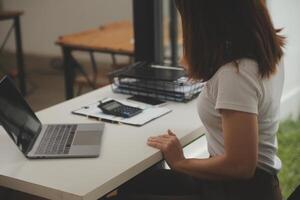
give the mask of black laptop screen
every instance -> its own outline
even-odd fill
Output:
[[[35,138],[39,133],[41,129],[41,124],[40,122],[22,96],[17,89],[13,82],[10,78],[6,76],[0,82],[0,122],[9,135],[23,153],[26,153],[29,149],[31,144]]]

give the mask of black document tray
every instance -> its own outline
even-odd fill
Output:
[[[135,78],[145,80],[153,80],[168,81],[170,82],[175,81],[184,76],[186,76],[186,74],[183,70],[179,69],[170,69],[154,67],[150,64],[145,62],[139,62],[137,63],[125,70],[120,74],[119,75],[120,77]]]

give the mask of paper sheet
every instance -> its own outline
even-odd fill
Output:
[[[126,105],[139,107],[143,109],[142,113],[141,113],[130,118],[124,118],[111,115],[105,114],[98,108],[99,102],[84,106],[76,110],[72,111],[73,114],[83,115],[105,121],[105,120],[109,120],[113,122],[118,122],[132,125],[141,126],[157,118],[170,112],[171,112],[171,109],[164,107],[143,106],[139,105],[126,101],[116,100]],[[104,100],[107,101],[111,99],[109,99]]]

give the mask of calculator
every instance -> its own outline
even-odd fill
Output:
[[[142,110],[141,108],[125,105],[115,100],[108,100],[110,101],[102,102],[97,106],[102,110],[103,113],[121,117],[125,118],[129,118],[138,114],[142,112]]]

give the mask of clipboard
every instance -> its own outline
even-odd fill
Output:
[[[105,114],[98,108],[99,102],[97,102],[87,105],[81,107],[71,112],[74,114],[84,116],[102,121],[116,124],[120,123],[132,125],[137,126],[141,126],[147,123],[168,113],[172,111],[171,109],[165,107],[145,106],[134,104],[125,100],[116,100],[126,105],[132,106],[139,107],[143,109],[143,111],[139,114],[130,118],[125,118],[111,115]],[[108,99],[103,100],[104,102],[112,99],[110,98],[106,98]]]

